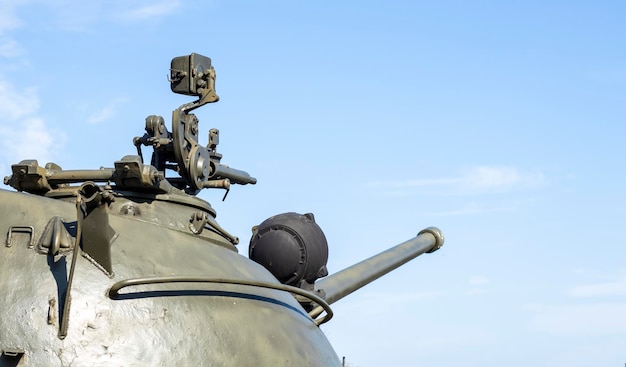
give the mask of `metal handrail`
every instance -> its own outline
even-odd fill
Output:
[[[292,293],[306,298],[314,302],[324,309],[326,313],[322,318],[314,318],[310,311],[308,314],[317,326],[329,321],[333,316],[333,312],[328,303],[320,297],[308,291],[296,287],[280,284],[259,281],[218,278],[199,277],[189,276],[169,276],[167,277],[156,277],[128,279],[117,282],[111,286],[107,293],[108,297],[113,300],[119,299],[121,289],[132,286],[153,284],[174,283],[201,283],[228,284],[250,286],[283,291]]]

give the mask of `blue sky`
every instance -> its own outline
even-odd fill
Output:
[[[8,176],[11,164],[29,158],[55,162],[68,169],[110,166],[124,155],[133,154],[132,137],[142,135],[145,115],[158,114],[169,120],[172,109],[190,99],[170,93],[167,78],[170,58],[195,52],[211,57],[217,72],[216,88],[221,102],[198,109],[201,129],[220,128],[222,161],[257,177],[257,186],[235,187],[222,204],[220,191],[200,194],[216,208],[220,224],[243,239],[239,253],[246,254],[249,229],[271,215],[287,211],[313,212],[330,242],[329,272],[333,273],[415,235],[422,228],[433,225],[443,230],[447,242],[440,251],[421,257],[334,305],[335,319],[322,327],[337,351],[352,366],[623,366],[626,361],[625,149],[626,122],[626,4],[619,1],[449,1],[431,2],[175,1],[73,1],[9,0],[0,3],[0,155],[0,170]]]

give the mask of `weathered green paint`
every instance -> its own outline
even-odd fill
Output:
[[[0,349],[19,348],[25,350],[28,366],[107,365],[114,366],[150,365],[231,366],[292,366],[297,365],[326,366],[339,365],[338,358],[320,329],[290,293],[257,287],[217,284],[197,284],[192,287],[182,284],[165,284],[158,287],[137,287],[142,293],[131,299],[113,300],[107,296],[108,289],[119,280],[147,277],[179,275],[261,281],[279,284],[263,267],[238,254],[229,242],[213,232],[205,230],[199,235],[193,235],[187,227],[189,218],[198,208],[156,200],[149,201],[117,197],[110,207],[110,225],[119,235],[112,244],[111,255],[114,277],[110,278],[83,256],[78,258],[72,287],[67,336],[63,341],[58,336],[62,316],[59,310],[63,303],[72,252],[55,256],[39,253],[27,245],[29,235],[22,233],[14,235],[12,247],[0,246],[0,292],[3,296],[0,312]],[[4,215],[0,217],[0,231],[6,234],[11,226],[28,224],[35,229],[34,238],[36,244],[51,217],[59,216],[68,221],[76,221],[75,203],[27,194],[0,190],[0,201]],[[50,310],[50,300],[54,300],[55,306]]]

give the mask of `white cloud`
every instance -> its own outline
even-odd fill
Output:
[[[535,331],[558,335],[566,335],[570,336],[579,335],[585,336],[614,334],[617,335],[626,333],[626,302],[614,302],[612,303],[572,304],[554,305],[527,305],[522,308],[532,312],[528,325],[530,329]]]
[[[140,21],[153,19],[156,17],[160,17],[168,15],[174,12],[181,4],[177,1],[162,1],[158,3],[154,3],[124,12],[121,16],[121,18],[130,21]]]
[[[490,283],[490,279],[486,277],[479,275],[471,275],[468,281],[470,285],[475,286],[482,286]]]
[[[464,294],[471,295],[480,295],[488,293],[486,287],[490,283],[490,279],[484,276],[478,275],[471,275],[468,280],[470,287]]]
[[[357,296],[353,295],[349,303],[343,304],[347,309],[360,312],[365,316],[370,317],[378,315],[386,314],[395,310],[406,307],[411,308],[415,305],[420,304],[425,301],[431,301],[446,296],[448,293],[444,291],[424,291],[420,292],[406,292],[402,293],[394,292],[368,292],[360,294]]]
[[[431,212],[427,214],[430,216],[453,216],[470,215],[487,213],[510,212],[517,210],[519,206],[520,206],[518,202],[510,202],[499,204],[487,204],[481,203],[471,202],[457,209],[445,211],[437,212]]]
[[[623,298],[626,294],[626,273],[621,272],[611,277],[607,281],[581,285],[569,288],[565,292],[574,302],[566,304],[552,305],[542,305],[534,304],[523,306],[523,309],[529,310],[532,314],[529,323],[529,327],[534,330],[551,334],[592,336],[622,334],[626,334],[626,303]],[[577,272],[585,272],[578,269]]]
[[[411,349],[422,354],[435,354],[458,349],[465,347],[479,347],[488,345],[492,343],[496,337],[494,332],[478,326],[464,325],[455,325],[451,326],[445,325],[437,325],[429,328],[429,333],[414,333],[411,337]]]
[[[573,335],[607,335],[626,334],[626,302],[624,298],[626,294],[626,273],[622,270],[608,277],[600,274],[583,269],[575,269],[574,272],[589,277],[604,279],[603,281],[575,286],[566,290],[565,294],[571,301],[570,303],[555,305],[546,305],[532,304],[521,307],[532,313],[529,325],[532,329],[552,334]]]
[[[125,103],[125,99],[119,99],[119,98],[111,101],[105,106],[99,110],[93,113],[86,119],[87,123],[92,124],[99,124],[105,122],[109,120],[116,115],[117,111],[121,104]]]
[[[405,194],[418,192],[423,193],[445,195],[468,195],[480,193],[491,193],[506,192],[534,188],[544,185],[546,182],[544,175],[540,172],[523,171],[515,167],[507,166],[476,166],[464,170],[455,177],[442,178],[414,179],[400,181],[374,182],[369,185],[379,187],[385,187],[396,193],[400,192]]]
[[[600,297],[622,296],[626,296],[626,275],[622,275],[617,279],[606,282],[576,286],[571,288],[566,291],[567,295],[579,298]]]
[[[153,1],[135,1],[131,2],[118,0],[116,1],[92,1],[78,2],[71,0],[58,0],[53,2],[42,2],[41,6],[46,6],[54,15],[56,27],[72,31],[84,32],[89,31],[92,26],[104,21],[140,22],[145,21],[153,21],[157,18],[168,16],[177,10],[180,5],[180,1],[161,1],[156,3]]]
[[[5,58],[17,56],[21,54],[21,49],[17,42],[11,38],[7,37],[0,36],[0,57],[5,57]]]
[[[20,27],[22,26],[22,22],[18,16],[16,10],[18,6],[26,3],[26,1],[14,0],[3,0],[0,4],[0,57],[8,58],[9,57],[14,57],[20,54],[21,50],[19,44],[12,38],[6,35],[9,31]]]
[[[36,91],[34,88],[30,88],[23,91],[16,91],[11,84],[0,79],[0,113],[2,111],[3,121],[10,120],[17,120],[29,114],[29,111],[36,110],[39,108],[39,103]]]
[[[53,159],[64,144],[65,136],[62,132],[49,128],[41,117],[36,114],[39,106],[37,94],[35,89],[18,90],[6,81],[0,80],[0,116],[4,116],[0,121],[0,135],[3,139],[3,148],[0,152],[0,166],[7,167],[24,159],[38,159],[41,165]]]
[[[5,33],[5,32],[19,27],[23,24],[16,13],[16,8],[21,5],[25,5],[26,1],[16,0],[3,0],[0,4],[0,35]]]
[[[468,295],[472,296],[475,295],[483,295],[488,293],[488,291],[484,288],[480,288],[476,287],[478,288],[470,288],[469,290],[465,291],[465,294]]]
[[[543,175],[534,173],[524,173],[513,167],[478,166],[471,169],[465,172],[464,176],[462,176],[461,181],[467,187],[479,189],[495,189],[517,187],[522,187],[535,186],[543,182]]]
[[[176,11],[182,4],[178,1],[164,1],[157,2],[145,0],[140,0],[131,2],[119,0],[103,1],[87,1],[79,2],[71,0],[57,0],[53,1],[39,0],[1,0],[0,5],[0,37],[7,32],[23,26],[23,21],[19,16],[17,9],[26,5],[37,8],[38,12],[46,12],[46,26],[76,32],[89,32],[92,26],[103,21],[120,21],[129,22],[152,21],[156,18],[167,16]],[[5,47],[13,43],[0,40],[0,50],[2,45],[6,43]]]

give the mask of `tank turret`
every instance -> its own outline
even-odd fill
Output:
[[[210,58],[195,53],[172,59],[169,78],[172,92],[198,98],[173,110],[169,131],[163,117],[150,114],[145,120],[145,133],[131,140],[137,154],[125,155],[111,166],[97,169],[65,170],[53,162],[41,166],[34,158],[12,165],[12,173],[3,180],[17,191],[0,190],[0,228],[7,236],[0,252],[0,366],[141,365],[246,366],[341,366],[341,362],[319,326],[333,318],[331,304],[419,255],[440,249],[444,241],[440,231],[432,227],[422,230],[416,237],[330,276],[327,268],[328,248],[326,237],[312,214],[285,213],[272,216],[253,228],[247,258],[236,250],[240,240],[217,222],[214,208],[196,195],[203,189],[224,190],[224,198],[233,185],[254,185],[257,180],[246,172],[222,163],[222,154],[218,153],[219,129],[209,129],[207,145],[200,144],[199,120],[191,111],[219,100],[215,88],[216,73]],[[152,147],[151,161],[144,160],[144,147]]]

